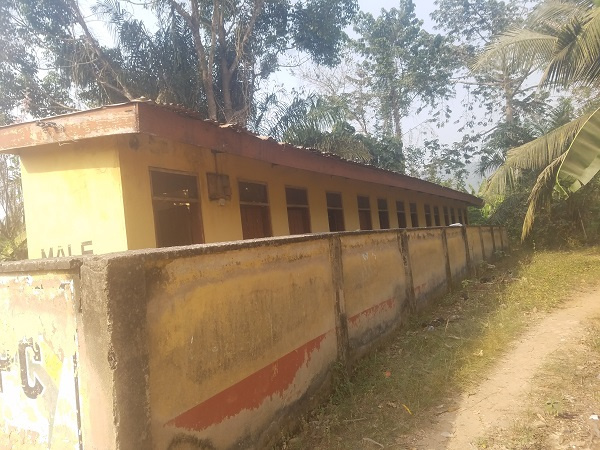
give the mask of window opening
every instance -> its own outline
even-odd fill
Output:
[[[310,223],[310,218],[308,201],[307,190],[305,189],[299,188],[285,187],[289,229],[291,235],[300,234],[306,234],[311,232]]]
[[[465,208],[463,211],[463,216],[465,223],[465,225],[469,225],[468,212],[467,208],[466,210]]]
[[[440,226],[441,224],[440,217],[440,213],[438,205],[433,207],[434,218],[434,222],[435,226]]]
[[[329,230],[332,232],[336,232],[345,231],[345,230],[342,201],[342,197],[340,193],[327,192],[326,195],[327,209],[329,225]]]
[[[455,211],[453,207],[451,207],[450,210],[451,220],[451,224],[457,223],[456,222]]]
[[[152,197],[156,242],[157,247],[182,246],[203,243],[203,233],[198,191],[197,177],[195,175],[157,170],[150,170]]]
[[[370,204],[370,200],[368,196],[364,196],[358,195],[357,198],[358,209],[359,221],[359,225],[361,230],[373,230],[372,226]]]
[[[398,220],[398,224],[399,228],[407,228],[406,214],[405,209],[404,202],[402,201],[396,201],[397,216]]]
[[[390,229],[389,216],[387,199],[383,198],[377,199],[380,228],[381,229]]]
[[[424,205],[425,219],[426,225],[427,227],[431,227],[432,226],[432,222],[431,209],[430,205]]]
[[[272,236],[269,205],[268,201],[267,188],[265,184],[250,182],[242,182],[238,182],[240,201],[240,208],[242,224],[243,238],[248,239],[267,237]]]
[[[419,227],[418,218],[417,207],[416,203],[410,203],[409,206],[410,210],[411,222],[412,227]]]
[[[448,209],[445,205],[443,208],[444,219],[445,225],[446,226],[450,225],[449,218]]]

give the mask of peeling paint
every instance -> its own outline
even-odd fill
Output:
[[[375,315],[380,312],[394,308],[394,299],[388,299],[384,301],[363,311],[360,313],[348,318],[349,325],[356,326],[361,319],[367,317]]]
[[[38,274],[25,276],[0,276],[0,323],[3,331],[0,337],[0,348],[4,349],[0,360],[0,448],[25,449],[79,449],[79,441],[73,359],[77,352],[75,340],[75,318],[72,308],[65,308],[64,275]],[[68,299],[72,305],[72,296],[69,292]],[[65,284],[70,285],[73,280],[68,280]]]
[[[318,350],[327,333],[310,341],[267,366],[221,392],[185,412],[168,422],[167,425],[193,430],[200,431],[236,415],[245,410],[253,410],[257,408],[268,398],[274,395],[281,395],[293,383],[299,369],[309,361],[313,352]]]

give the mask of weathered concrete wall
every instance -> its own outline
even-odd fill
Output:
[[[502,250],[503,248],[503,236],[502,229],[498,227],[493,227],[492,232],[495,245],[496,251]]]
[[[502,237],[503,249],[505,252],[509,250],[510,246],[508,234],[507,230],[503,226],[502,231]]]
[[[468,246],[465,241],[466,235],[464,227],[448,227],[445,231],[447,246],[447,253],[450,267],[451,279],[453,283],[461,280],[466,277],[469,271],[468,256]]]
[[[265,242],[244,248],[195,256],[154,260],[146,262],[146,269],[152,276],[147,285],[147,311],[149,358],[149,394],[152,411],[152,437],[155,448],[168,448],[181,440],[182,430],[191,431],[196,438],[211,442],[215,448],[246,447],[265,442],[265,430],[275,433],[286,420],[288,407],[301,399],[312,387],[321,384],[337,358],[335,304],[328,240],[324,238],[274,245]]]
[[[76,334],[76,267],[67,261],[49,268],[47,264],[36,264],[12,265],[12,271],[0,274],[0,356],[0,449],[80,449],[79,434],[80,424],[78,389],[78,354]]]
[[[104,255],[71,260],[46,260],[1,266],[0,293],[3,332],[0,344],[9,351],[0,355],[0,448],[147,449],[173,450],[269,447],[308,409],[317,405],[327,390],[334,365],[348,365],[398,327],[409,313],[446,291],[470,271],[482,253],[480,232],[475,226],[312,235]],[[492,244],[494,233],[490,228],[483,228]]]
[[[483,243],[480,231],[480,227],[466,227],[466,232],[469,249],[469,253],[473,264],[476,265],[484,260]]]
[[[445,250],[443,228],[434,228],[430,229],[407,230],[408,246],[408,254],[411,266],[413,287],[417,308],[424,306],[426,300],[441,294],[446,291],[452,281],[448,278],[449,271],[448,262]]]
[[[343,294],[347,318],[349,343],[352,354],[359,353],[362,348],[396,327],[401,317],[401,312],[407,299],[405,269],[397,233],[393,232],[379,233],[353,234],[341,236],[341,260],[343,268]]]
[[[492,258],[496,249],[495,250],[495,245],[493,231],[493,227],[480,227],[480,230],[483,248],[484,254],[484,259],[488,260]]]

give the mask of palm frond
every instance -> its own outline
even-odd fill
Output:
[[[587,13],[587,21],[581,33],[578,37],[577,68],[577,78],[583,85],[598,85],[598,79],[600,79],[600,8],[596,8]]]
[[[485,49],[483,53],[479,55],[472,67],[472,71],[480,71],[496,65],[497,61],[504,60],[512,67],[519,67],[526,68],[532,66],[541,67],[546,63],[553,53],[556,44],[557,38],[552,35],[524,29],[512,29],[502,35]]]
[[[541,84],[548,86],[568,86],[573,84],[592,85],[599,83],[597,77],[599,68],[598,61],[600,54],[600,10],[596,9],[584,14],[574,17],[561,28],[556,37],[556,46],[542,77]]]
[[[525,240],[528,235],[531,231],[535,220],[536,213],[542,204],[547,203],[551,197],[553,189],[555,185],[556,176],[560,167],[566,156],[566,152],[554,159],[549,165],[548,164],[538,176],[534,185],[528,198],[528,208],[524,219],[521,237],[521,240]]]
[[[527,17],[526,27],[531,29],[542,30],[540,29],[553,30],[559,30],[564,24],[574,17],[586,13],[593,5],[593,0],[580,0],[576,1],[570,0],[545,0],[535,7],[531,14]]]
[[[327,153],[331,153],[346,159],[365,163],[370,161],[372,157],[368,149],[364,143],[353,136],[348,136],[331,133],[325,133],[320,141],[315,144],[315,147],[321,151]]]
[[[570,144],[591,114],[589,113],[553,130],[545,135],[523,145],[512,149],[508,152],[505,163],[490,177],[485,195],[489,196],[505,194],[518,180],[523,170],[542,170],[559,156],[566,152]]]

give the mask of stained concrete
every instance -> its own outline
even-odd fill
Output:
[[[43,316],[34,286],[64,279],[49,298],[60,298],[68,285],[71,325],[62,325],[67,334],[71,332],[75,366],[66,359],[44,359],[50,347],[60,344],[48,333],[48,347],[41,346],[41,369],[64,367],[77,376],[62,376],[61,392],[71,392],[75,413],[57,421],[52,412],[40,413],[39,422],[48,433],[33,435],[25,422],[11,422],[5,411],[0,417],[1,429],[15,429],[7,436],[13,448],[48,448],[43,436],[59,436],[60,430],[81,430],[81,445],[86,449],[179,449],[262,448],[274,444],[285,430],[292,430],[303,413],[316,405],[328,391],[334,366],[348,366],[392,332],[415,310],[434,300],[473,270],[478,261],[507,246],[503,230],[486,227],[441,228],[334,233],[131,252],[77,258],[30,261],[0,266],[1,275],[13,281],[3,284],[5,305],[22,310],[29,317]],[[59,324],[64,311],[43,313],[45,322]],[[0,376],[11,386],[0,354]],[[35,358],[37,348],[33,340],[27,358]],[[32,446],[25,440],[35,437],[41,446]],[[19,375],[10,367],[11,380]]]

